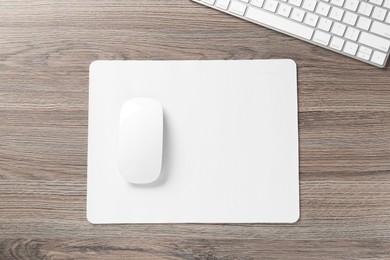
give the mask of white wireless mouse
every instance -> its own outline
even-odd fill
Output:
[[[125,102],[122,106],[120,114],[119,139],[119,159],[118,163],[120,173],[126,181],[135,184],[145,184],[150,183],[158,179],[161,171],[163,147],[163,110],[161,105],[157,100],[149,98],[135,98]]]

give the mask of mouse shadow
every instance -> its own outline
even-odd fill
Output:
[[[167,121],[168,121],[165,115],[163,117],[163,148],[162,161],[161,172],[159,176],[154,182],[146,184],[139,184],[129,183],[132,187],[143,188],[153,188],[161,186],[168,180],[169,176],[170,169],[171,164],[172,152],[170,147],[171,141],[171,133],[170,133]]]

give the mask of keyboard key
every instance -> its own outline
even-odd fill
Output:
[[[302,7],[307,10],[312,11],[314,11],[316,4],[317,4],[316,0],[305,0]]]
[[[357,29],[352,27],[348,27],[346,32],[345,35],[346,38],[352,40],[352,41],[356,41],[360,33],[360,30]]]
[[[354,13],[349,12],[347,11],[344,16],[343,18],[343,22],[352,26],[354,26],[356,24],[357,18],[358,16]]]
[[[358,6],[359,2],[358,0],[347,0],[344,7],[349,10],[354,11],[356,11]]]
[[[320,31],[315,31],[315,33],[313,37],[313,41],[321,44],[327,46],[329,42],[331,35],[327,33]]]
[[[333,22],[331,20],[324,18],[320,18],[319,25],[318,23],[318,28],[323,30],[325,31],[329,31]]]
[[[369,2],[370,2],[377,5],[382,5],[383,1],[384,0],[369,0]]]
[[[341,51],[343,47],[345,41],[342,39],[338,37],[333,37],[331,42],[330,47],[339,51]]]
[[[361,2],[358,10],[358,13],[368,16],[370,16],[371,12],[373,8],[373,5],[369,4],[365,2]]]
[[[250,19],[258,22],[278,29],[286,32],[291,33],[297,36],[305,39],[310,40],[312,36],[314,30],[309,27],[281,17],[272,14],[262,10],[251,7],[248,7],[247,14],[246,12],[246,17]]]
[[[283,3],[282,2],[279,6],[277,13],[285,17],[288,17],[289,16],[291,11],[291,7],[290,6]]]
[[[291,18],[297,21],[302,22],[303,20],[303,16],[304,18],[305,12],[303,10],[296,8],[294,8],[291,15]]]
[[[309,25],[315,27],[319,18],[318,16],[311,13],[308,13],[305,18],[304,23]]]
[[[390,0],[385,0],[383,6],[384,7],[390,9]]]
[[[358,41],[360,43],[379,50],[386,52],[389,50],[390,45],[390,41],[375,35],[367,33],[368,32],[362,32]]]
[[[337,22],[335,22],[332,28],[331,32],[339,36],[343,36],[345,31],[346,27],[345,25]]]
[[[246,9],[246,5],[243,3],[236,1],[232,1],[229,8],[229,11],[238,15],[244,15]]]
[[[264,2],[264,0],[251,0],[251,4],[257,7],[262,7],[262,6]]]
[[[372,14],[372,18],[377,19],[381,21],[384,21],[386,14],[387,11],[385,9],[377,7],[375,7],[373,12]]]
[[[230,2],[230,0],[217,0],[217,1],[215,5],[220,8],[224,10],[226,10],[227,9]]]
[[[249,3],[249,0],[239,0],[245,3]]]
[[[322,2],[320,2],[317,6],[316,10],[315,12],[323,16],[327,16],[329,12],[330,8],[330,5],[326,4]]]
[[[361,16],[360,15],[357,25],[357,27],[364,30],[368,30],[370,26],[371,22],[372,21],[368,18]]]
[[[271,12],[275,12],[277,8],[278,4],[278,2],[274,0],[268,0],[265,2],[264,9],[265,9]]]
[[[364,59],[365,60],[369,60],[370,57],[372,53],[372,49],[362,46],[360,46],[359,49],[357,56],[360,58]]]
[[[289,0],[288,2],[293,5],[297,6],[297,7],[301,6],[302,0]]]
[[[343,51],[348,54],[353,55],[355,55],[357,51],[358,45],[355,43],[347,41],[344,47]]]
[[[336,20],[341,21],[341,19],[344,13],[344,10],[341,9],[336,7],[333,7],[330,13],[330,16],[329,17]]]
[[[378,51],[374,51],[374,52],[371,58],[371,61],[379,65],[384,65],[385,57],[386,59],[386,54]]]
[[[371,55],[372,51],[373,50],[369,48],[364,46],[360,46],[359,51],[366,53],[370,55]]]
[[[390,25],[388,25],[375,21],[374,21],[371,27],[370,31],[377,34],[385,37],[389,39],[390,39]]]
[[[338,6],[342,7],[344,3],[344,0],[331,0],[331,3]]]
[[[214,5],[215,0],[204,0],[202,1],[210,5]]]
[[[358,51],[357,55],[360,59],[361,58],[365,60],[369,60],[370,57],[371,56],[363,52],[359,51]]]

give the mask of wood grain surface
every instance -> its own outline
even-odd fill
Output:
[[[390,259],[390,68],[379,69],[329,51],[201,6],[187,0],[100,0],[69,1],[49,0],[0,0],[0,259],[240,259]],[[301,217],[298,223],[290,225],[253,224],[237,225],[202,225],[196,224],[162,225],[90,225],[86,219],[86,188],[88,104],[88,67],[93,60],[102,59],[171,60],[198,59],[263,59],[267,58],[293,58],[298,64],[300,155]]]

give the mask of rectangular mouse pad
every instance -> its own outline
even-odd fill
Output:
[[[291,60],[239,60],[235,61],[94,61],[90,67],[88,156],[87,205],[87,219],[93,224],[124,223],[293,223],[299,219],[299,192],[297,90],[296,64]],[[119,117],[122,104],[128,100],[139,97],[153,98],[161,103],[163,110],[163,154],[161,176],[156,182],[145,185],[135,185],[124,181],[118,169]]]

